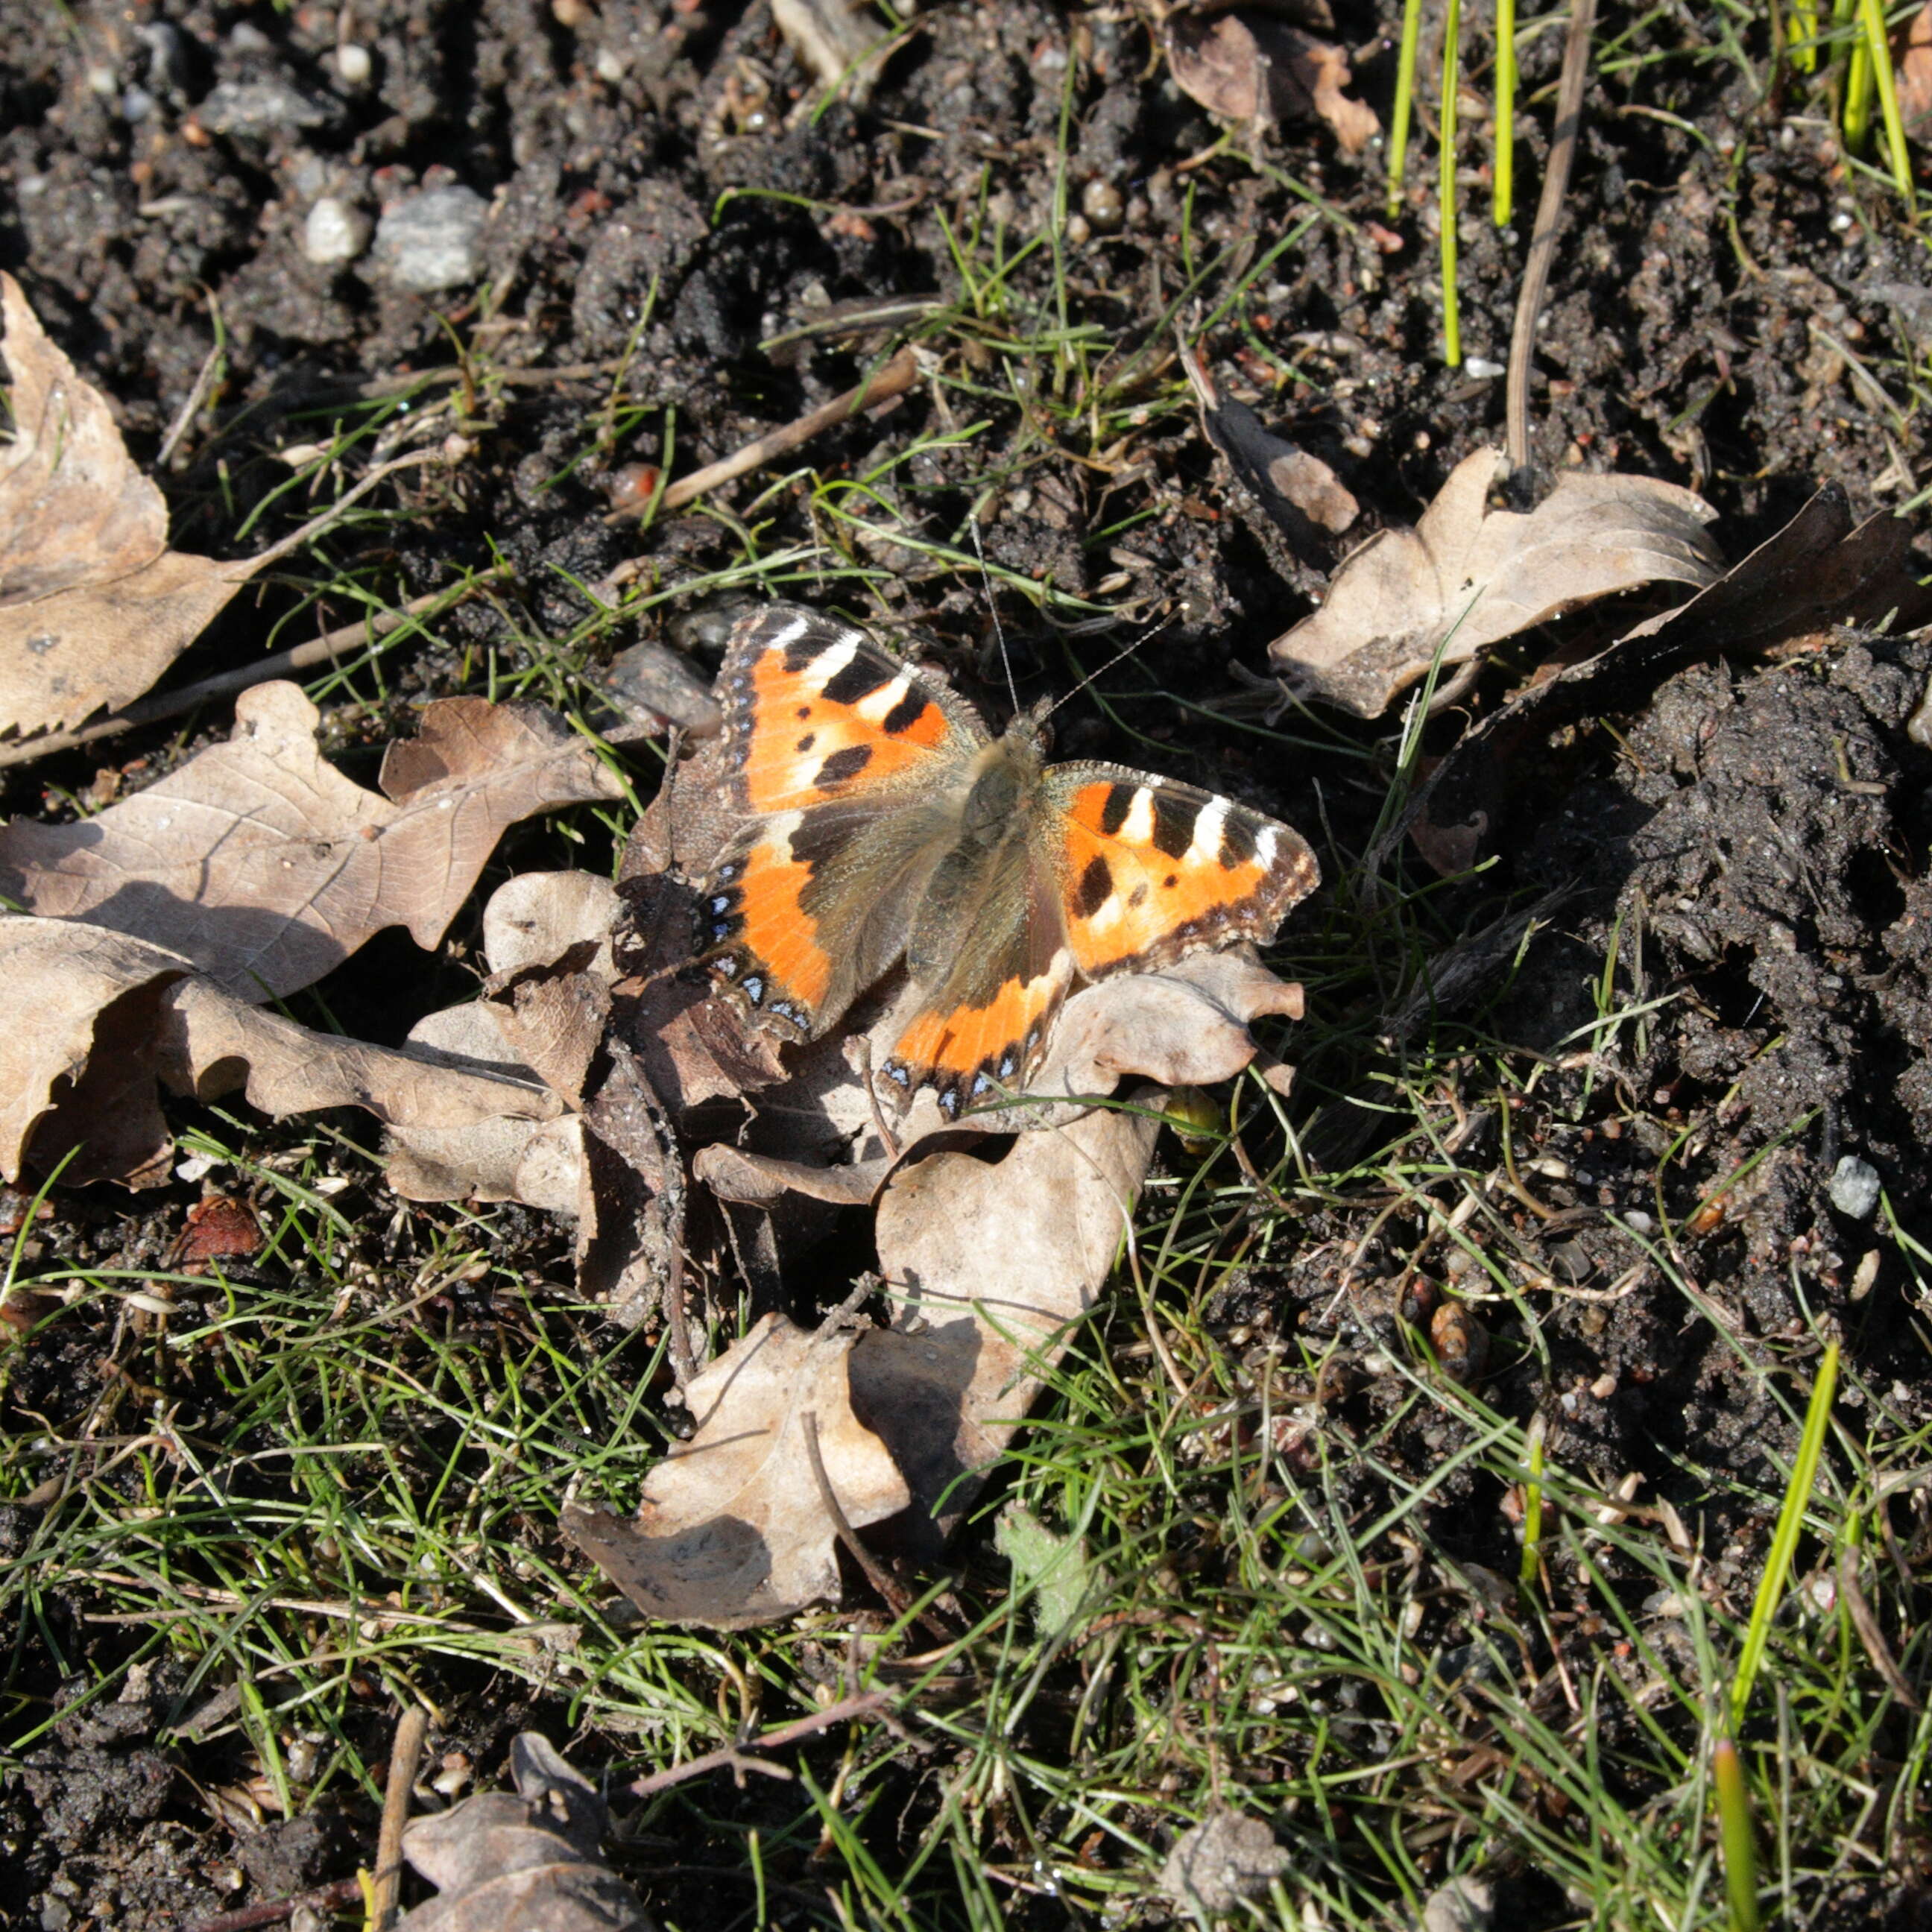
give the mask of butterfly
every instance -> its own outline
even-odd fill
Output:
[[[722,994],[752,1023],[794,1042],[823,1038],[862,993],[902,962],[917,995],[880,1072],[902,1103],[931,1084],[947,1118],[1022,1088],[1041,1057],[1052,1020],[1073,983],[1170,964],[1187,954],[1243,939],[1264,942],[1319,878],[1315,855],[1297,832],[1226,798],[1111,764],[1049,764],[1043,710],[1022,714],[996,740],[970,704],[943,682],[898,662],[863,632],[801,607],[774,604],[749,613],[732,630],[716,688],[724,713],[723,762],[741,823],[704,879],[698,901],[698,955]]]

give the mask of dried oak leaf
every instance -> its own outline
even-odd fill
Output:
[[[652,1932],[652,1924],[634,1894],[605,1864],[599,1847],[609,1825],[607,1810],[595,1789],[538,1733],[525,1732],[512,1744],[511,1768],[516,1792],[478,1792],[445,1812],[412,1820],[403,1834],[404,1856],[422,1876],[437,1887],[441,1896],[412,1910],[395,1924],[398,1932]]]
[[[273,682],[240,694],[232,740],[200,753],[167,778],[91,819],[57,827],[17,820],[0,832],[0,892],[35,914],[127,932],[181,953],[218,983],[251,1001],[282,996],[317,980],[380,930],[400,923],[426,949],[435,944],[470,892],[505,827],[537,812],[620,794],[618,782],[584,741],[542,708],[448,698],[425,708],[417,738],[391,744],[380,776],[382,795],[366,790],[324,760],[315,739],[320,714],[296,685]]]
[[[1220,117],[1236,122],[1280,123],[1318,116],[1330,125],[1345,153],[1360,153],[1380,130],[1373,109],[1346,95],[1352,76],[1342,50],[1286,21],[1252,8],[1209,14],[1198,9],[1176,9],[1166,17],[1162,35],[1171,70],[1177,84],[1194,100]]]
[[[106,401],[44,334],[16,280],[0,273],[0,304],[14,435],[0,452],[0,732],[29,734],[76,722],[100,707],[117,708],[144,693],[222,608],[259,565],[259,558],[224,562],[169,549],[167,511],[160,490],[130,460]]]
[[[814,1435],[826,1484],[849,1526],[857,1528],[898,1513],[910,1499],[907,1486],[885,1444],[854,1414],[848,1367],[860,1332],[835,1321],[808,1333],[771,1314],[688,1384],[684,1397],[698,1425],[650,1474],[634,1520],[572,1506],[563,1514],[564,1530],[645,1614],[661,1620],[730,1630],[776,1619],[838,1594],[837,1525],[824,1500],[808,1439]]]
[[[1414,530],[1388,529],[1370,540],[1343,562],[1324,605],[1270,646],[1272,660],[1292,688],[1371,718],[1376,716],[1436,662],[1460,664],[1491,644],[1586,602],[1658,580],[1704,586],[1720,574],[1723,560],[1703,528],[1716,513],[1691,490],[1650,478],[1564,472],[1544,502],[1527,514],[1489,508],[1487,494],[1508,467],[1502,452],[1481,449],[1459,464]]]
[[[283,1016],[251,1006],[198,976],[189,959],[129,934],[18,914],[0,917],[0,1023],[10,1010],[14,1022],[0,1024],[0,1174],[16,1179],[28,1160],[48,1170],[71,1151],[64,1179],[116,1178],[140,1186],[164,1179],[170,1141],[159,1104],[159,1088],[208,1101],[240,1090],[260,1111],[278,1115],[355,1105],[388,1124],[448,1126],[518,1112],[537,1119],[558,1111],[558,1102],[533,1083],[432,1063],[363,1042],[315,1034]]]

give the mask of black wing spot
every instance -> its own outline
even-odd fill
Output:
[[[1137,787],[1116,783],[1111,787],[1101,812],[1100,828],[1103,836],[1112,836],[1118,832],[1131,810]]]
[[[795,716],[801,720],[808,719],[812,716],[812,707],[808,704],[797,706]]]
[[[803,634],[785,647],[783,661],[785,671],[793,676],[800,674],[829,647],[830,642],[822,633],[814,635],[809,626]]]
[[[1231,812],[1224,821],[1218,856],[1220,865],[1225,869],[1238,869],[1254,861],[1258,848],[1252,829]]]
[[[808,733],[797,742],[795,749],[800,754],[808,752],[812,749],[816,741],[816,733]]]
[[[882,729],[889,735],[896,736],[908,730],[925,712],[929,700],[916,689],[909,688],[905,695],[894,705],[882,721]]]
[[[1112,895],[1113,882],[1111,868],[1104,856],[1096,856],[1091,860],[1081,875],[1075,895],[1075,910],[1082,919],[1090,919]]]
[[[1178,874],[1169,873],[1163,880],[1163,888],[1171,890],[1178,885]]]
[[[1152,842],[1156,849],[1168,856],[1178,858],[1187,851],[1191,845],[1200,808],[1192,802],[1166,794],[1154,795]]]
[[[823,686],[820,694],[826,701],[842,706],[856,704],[893,680],[897,671],[868,661],[864,656],[856,656],[836,674]]]
[[[817,788],[826,790],[856,777],[871,760],[873,753],[870,745],[860,744],[844,747],[828,756],[820,766],[813,782]]]

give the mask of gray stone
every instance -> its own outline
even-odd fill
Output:
[[[1868,1162],[1854,1155],[1846,1155],[1840,1160],[1828,1185],[1828,1198],[1834,1208],[1852,1220],[1863,1220],[1870,1216],[1879,1204],[1882,1183],[1879,1172]]]
[[[213,88],[195,110],[201,127],[218,135],[261,135],[290,129],[310,129],[328,125],[337,118],[340,111],[335,104],[316,98],[278,77],[242,82],[223,82]]]
[[[467,187],[453,185],[424,189],[399,202],[383,212],[376,232],[376,266],[395,286],[412,292],[426,294],[472,282],[481,272],[480,242],[489,204]]]

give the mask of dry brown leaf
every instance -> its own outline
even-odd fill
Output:
[[[1178,9],[1167,16],[1164,32],[1166,48],[1175,82],[1190,97],[1218,116],[1237,122],[1278,123],[1318,116],[1329,124],[1345,153],[1359,153],[1379,130],[1373,110],[1343,93],[1352,78],[1343,50],[1288,22],[1255,10],[1212,13]]]
[[[1445,874],[1467,868],[1495,844],[1510,811],[1526,795],[1520,769],[1555,732],[1588,717],[1634,709],[1647,702],[1665,677],[1704,657],[1758,651],[1839,625],[1889,625],[1898,635],[1932,622],[1932,587],[1920,583],[1911,523],[1884,512],[1855,523],[1844,486],[1832,483],[1818,491],[1786,525],[1683,605],[1638,625],[1606,649],[1520,692],[1467,731],[1412,796],[1406,828],[1431,866]],[[1399,820],[1381,836],[1390,845],[1405,828]],[[1379,860],[1370,854],[1370,876]]]
[[[627,1523],[606,1511],[567,1509],[565,1530],[646,1616],[666,1621],[734,1629],[780,1618],[838,1594],[837,1528],[822,1497],[807,1438],[814,1432],[827,1483],[848,1523],[856,1528],[904,1509],[910,1494],[884,1443],[854,1414],[847,1367],[860,1332],[835,1321],[811,1334],[770,1314],[687,1386],[684,1400],[698,1420],[696,1430],[650,1473],[636,1520]]]
[[[652,1923],[632,1890],[605,1864],[599,1847],[609,1826],[607,1810],[596,1791],[538,1733],[526,1732],[512,1743],[510,1766],[517,1792],[476,1793],[445,1812],[413,1820],[403,1832],[404,1856],[441,1894],[397,1921],[395,1932],[652,1932]]]
[[[949,1532],[970,1504],[980,1473],[1004,1450],[1064,1346],[1068,1328],[1090,1309],[1130,1232],[1132,1210],[1158,1132],[1158,1089],[1136,1094],[1130,1110],[1095,1109],[1068,1125],[1016,1137],[1004,1158],[991,1164],[964,1153],[939,1152],[896,1172],[879,1202],[875,1231],[880,1268],[898,1304],[892,1329],[867,1334],[852,1357],[851,1394],[857,1416],[884,1439],[940,1534]]]
[[[1901,34],[1894,31],[1894,81],[1901,117],[1906,134],[1922,141],[1932,136],[1932,0],[1913,14]]]
[[[1704,586],[1721,573],[1723,560],[1703,528],[1715,514],[1694,492],[1654,479],[1565,472],[1544,502],[1527,514],[1489,508],[1488,493],[1508,467],[1501,452],[1482,449],[1459,464],[1414,530],[1389,529],[1370,540],[1342,563],[1323,607],[1274,643],[1270,656],[1292,689],[1373,718],[1405,689],[1425,676],[1439,651],[1445,665],[1465,662],[1489,645],[1593,600],[1658,580]]]
[[[512,1114],[538,1120],[560,1111],[558,1102],[534,1083],[434,1064],[370,1045],[315,1034],[280,1016],[250,1007],[196,975],[188,959],[128,934],[20,915],[0,916],[0,1017],[13,1022],[0,1026],[0,1174],[17,1179],[29,1156],[44,1172],[72,1150],[64,1179],[115,1178],[140,1185],[164,1178],[170,1144],[158,1088],[208,1100],[240,1090],[261,1111],[279,1115],[356,1105],[387,1124],[451,1128]]]
[[[538,1120],[501,1111],[495,1116],[452,1126],[410,1124],[391,1132],[385,1177],[391,1190],[406,1200],[512,1201],[573,1216],[580,1211],[585,1184],[583,1123],[576,1114]],[[413,1053],[490,1078],[536,1084],[536,1075],[517,1058],[504,1036],[497,1014],[479,1000],[430,1014],[411,1029],[406,1044]]]
[[[386,797],[364,790],[323,760],[315,740],[320,715],[296,685],[275,682],[241,694],[232,740],[203,752],[154,785],[89,820],[59,826],[17,820],[0,832],[0,892],[34,913],[127,932],[182,954],[217,982],[252,1001],[280,996],[314,982],[384,927],[403,924],[425,949],[437,944],[507,826],[542,810],[620,794],[617,782],[582,740],[543,710],[459,698],[427,706],[417,738],[391,745],[380,777]]]
[[[14,426],[14,440],[0,450],[0,732],[28,734],[75,723],[100,707],[118,708],[147,691],[259,566],[260,558],[225,562],[168,549],[166,507],[159,489],[132,464],[105,400],[45,334],[16,280],[0,273],[0,310]]]

